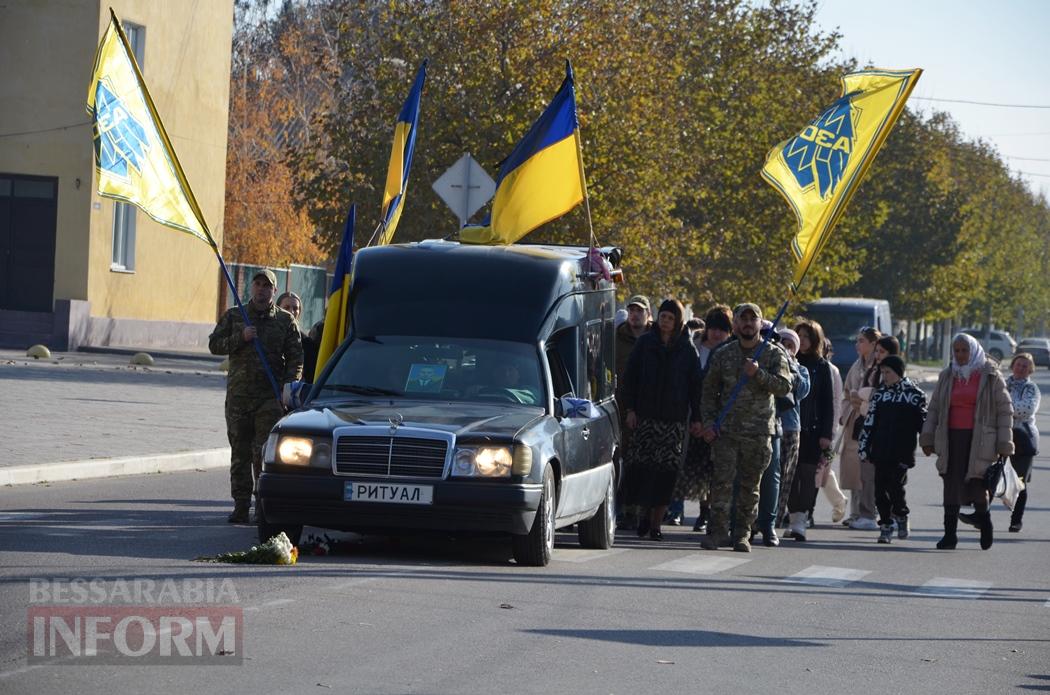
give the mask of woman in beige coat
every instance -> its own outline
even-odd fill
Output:
[[[857,334],[856,347],[859,356],[850,369],[843,384],[843,394],[840,421],[843,427],[839,482],[842,489],[850,491],[850,515],[844,523],[853,528],[867,530],[877,530],[874,488],[874,465],[859,460],[858,442],[853,432],[859,433],[859,427],[865,416],[876,374],[874,349],[881,334],[877,329],[866,327]]]
[[[1012,439],[1012,402],[995,360],[986,358],[982,346],[972,337],[961,332],[952,341],[953,362],[942,371],[930,402],[928,414],[920,439],[922,450],[927,456],[937,453],[936,467],[943,480],[944,535],[937,545],[938,549],[954,549],[957,544],[958,513],[961,505],[973,503],[975,510],[974,516],[981,531],[980,545],[983,550],[992,546],[993,531],[989,508],[989,498],[983,479],[986,469],[1000,456],[1012,456],[1014,449]]]

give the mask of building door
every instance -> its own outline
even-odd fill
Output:
[[[0,309],[52,313],[55,263],[57,213],[57,178],[0,174]]]

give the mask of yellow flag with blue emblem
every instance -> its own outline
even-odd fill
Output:
[[[498,176],[489,220],[486,225],[466,227],[460,231],[460,241],[467,243],[490,244],[511,244],[540,226],[565,214],[585,200],[585,185],[572,66],[567,62],[565,79],[551,103],[503,163]]]
[[[761,175],[783,195],[794,211],[798,222],[798,231],[792,243],[792,251],[797,263],[792,285],[796,290],[816,257],[825,246],[844,210],[899,117],[922,71],[918,69],[898,71],[870,69],[846,74],[842,79],[842,95],[795,136],[775,146],[768,155]]]
[[[217,249],[152,101],[121,25],[111,9],[111,22],[99,46],[87,98],[87,110],[93,121],[95,157],[99,194],[133,204],[160,224],[191,234]]]

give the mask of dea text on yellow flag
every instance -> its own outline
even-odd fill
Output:
[[[158,223],[193,235],[217,249],[152,101],[119,22],[111,10],[111,22],[99,46],[87,98],[87,110],[93,121],[95,155],[99,194],[134,204]]]
[[[762,171],[763,177],[782,194],[794,211],[798,222],[798,231],[791,245],[797,264],[792,284],[796,289],[827,242],[843,212],[904,108],[907,99],[921,74],[921,69],[899,71],[867,70],[846,74],[842,79],[842,95],[795,136],[779,144],[770,151]]]

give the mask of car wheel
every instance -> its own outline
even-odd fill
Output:
[[[608,549],[613,546],[615,539],[616,522],[615,515],[615,484],[614,477],[610,475],[605,498],[594,515],[589,519],[579,522],[578,527],[578,537],[580,545],[585,548],[602,549]]]
[[[990,356],[997,361],[1002,361],[1003,357],[1002,351],[996,348],[994,348],[989,351]]]
[[[518,564],[526,566],[545,566],[549,564],[553,548],[556,500],[553,476],[550,466],[545,466],[542,481],[542,491],[538,509],[531,529],[526,535],[515,535],[512,539],[513,557]]]
[[[281,525],[271,524],[266,521],[264,505],[257,502],[257,509],[256,513],[258,537],[260,543],[264,543],[283,531],[289,539],[293,546],[297,546],[300,544],[303,527],[302,525]]]

